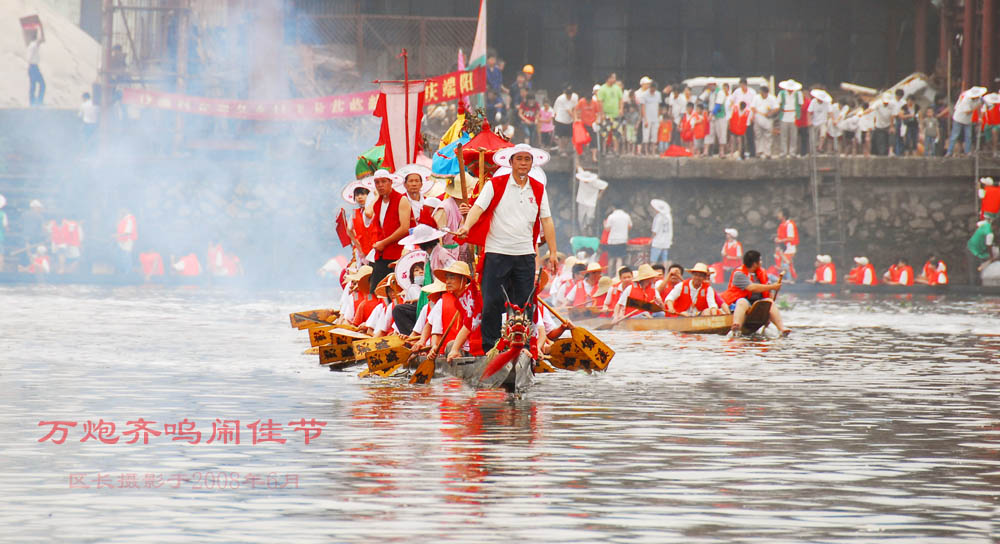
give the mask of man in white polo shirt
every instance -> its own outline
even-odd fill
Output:
[[[494,153],[494,161],[499,167],[511,167],[511,173],[493,177],[484,187],[457,233],[458,237],[466,237],[467,243],[484,247],[481,282],[483,308],[481,329],[484,351],[490,350],[499,339],[506,292],[511,303],[523,307],[534,286],[537,245],[540,233],[544,233],[549,252],[551,268],[554,272],[558,263],[555,233],[545,186],[537,180],[529,176],[532,166],[544,165],[549,159],[549,153],[525,144],[520,144]]]

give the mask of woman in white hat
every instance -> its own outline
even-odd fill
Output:
[[[499,166],[511,167],[512,171],[509,175],[495,176],[485,185],[457,235],[466,238],[468,243],[483,247],[482,276],[483,312],[482,335],[485,349],[491,348],[500,337],[501,317],[504,311],[504,290],[513,305],[524,306],[534,286],[537,245],[543,232],[548,246],[551,270],[555,270],[558,263],[555,231],[545,186],[528,175],[532,166],[545,164],[549,159],[548,152],[523,144],[496,151],[493,161]]]
[[[832,103],[832,98],[824,89],[813,89],[810,93],[812,99],[808,107],[810,128],[809,137],[810,152],[814,153],[823,148],[823,141],[826,136],[826,126]]]
[[[952,118],[953,123],[946,156],[953,156],[953,148],[960,135],[964,140],[964,146],[965,154],[970,154],[972,149],[973,132],[972,127],[972,114],[982,106],[982,98],[988,90],[980,86],[974,86],[962,93],[956,102]]]
[[[738,239],[738,230],[734,228],[724,228],[725,237],[725,241],[721,251],[722,262],[724,278],[729,278],[732,271],[742,265],[743,248],[742,244]]]

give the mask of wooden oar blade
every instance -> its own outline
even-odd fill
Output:
[[[304,329],[313,327],[322,324],[316,322],[325,322],[331,324],[339,316],[339,312],[331,309],[319,309],[299,312],[294,312],[289,315],[291,326],[298,329]]]
[[[406,362],[410,355],[411,351],[404,346],[399,346],[391,349],[381,351],[369,352],[365,357],[369,367],[373,373],[384,372],[392,368],[400,365]]]
[[[572,337],[575,345],[581,351],[597,366],[597,370],[603,371],[606,370],[611,360],[614,356],[615,352],[592,333],[581,327],[575,327],[572,331]]]
[[[328,344],[330,345],[321,346],[319,350],[319,360],[320,364],[325,366],[350,360],[353,361],[355,357],[351,344]]]
[[[550,362],[553,367],[563,370],[570,371],[577,371],[582,370],[589,373],[596,369],[596,365],[591,361],[587,355],[577,348],[572,338],[561,338],[553,342],[550,351]]]
[[[435,370],[435,358],[427,357],[417,368],[411,377],[409,384],[426,384],[430,382],[433,377]]]

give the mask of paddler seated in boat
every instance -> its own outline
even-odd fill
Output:
[[[397,185],[392,188],[400,192],[405,192],[410,204],[411,214],[411,226],[422,224],[437,228],[438,224],[434,218],[435,206],[429,205],[425,196],[434,186],[434,181],[430,178],[431,170],[427,167],[412,163],[400,168],[395,172],[398,177]]]
[[[853,258],[856,265],[845,278],[846,283],[857,285],[873,285],[877,284],[877,280],[874,267],[870,263],[867,257],[863,256],[857,256]]]
[[[780,275],[777,282],[769,283],[766,275],[761,266],[761,254],[755,250],[749,250],[744,253],[743,264],[732,272],[729,283],[728,288],[722,295],[723,300],[728,304],[733,316],[732,331],[739,331],[742,327],[746,313],[754,302],[764,299],[770,299],[774,290],[780,288],[783,279]],[[772,303],[770,311],[770,320],[783,335],[788,334],[791,330],[784,326],[777,305]]]
[[[602,314],[613,314],[613,311],[622,293],[625,289],[633,284],[633,280],[634,274],[631,268],[627,266],[623,266],[619,268],[617,276],[617,284],[612,279],[612,285],[610,289],[604,297],[603,302],[600,306]]]
[[[637,303],[647,308],[652,304],[662,308],[663,304],[654,287],[654,282],[659,275],[649,264],[641,264],[635,275],[634,283],[623,290],[620,298],[614,308],[614,320],[619,321],[626,318],[635,317],[653,317],[662,315],[662,312],[654,312],[650,310],[637,307]]]
[[[412,351],[416,351],[430,344],[432,333],[432,327],[429,319],[429,315],[434,312],[435,307],[439,302],[443,294],[446,290],[446,285],[442,282],[436,279],[432,284],[424,286],[421,290],[423,294],[427,295],[427,302],[422,308],[416,319],[411,336],[414,340],[412,347]]]
[[[396,305],[393,309],[393,319],[399,331],[409,335],[420,311],[426,304],[427,297],[419,290],[434,280],[431,271],[435,268],[441,268],[456,258],[438,243],[445,233],[435,228],[423,224],[419,224],[409,230],[409,235],[399,241],[406,247],[417,247],[418,250],[407,253],[396,263],[395,272],[397,283],[405,287],[407,293],[404,303]],[[409,277],[404,275],[409,267]]]
[[[676,263],[672,263],[667,269],[664,277],[656,281],[655,288],[661,300],[665,298],[675,286],[679,284],[683,281],[684,267]]]
[[[445,284],[446,290],[441,299],[429,316],[432,328],[432,345],[439,345],[445,330],[449,329],[443,340],[444,349],[440,353],[446,353],[449,362],[467,353],[476,356],[483,355],[481,330],[482,312],[482,302],[468,265],[463,261],[454,261],[445,268],[434,270],[434,277]]]
[[[915,279],[916,283],[931,285],[948,285],[947,267],[943,260],[940,260],[936,255],[932,253],[928,257],[923,268],[922,274]]]
[[[610,277],[601,277],[598,282],[597,288],[592,297],[591,307],[601,312],[596,317],[604,317],[611,318],[613,314],[610,308],[614,308],[614,304],[609,304],[609,299],[614,288],[613,281]],[[631,284],[631,270],[628,270],[629,284]]]
[[[381,337],[399,331],[394,330],[394,325],[392,317],[392,310],[396,303],[400,289],[393,274],[390,274],[383,279],[375,289],[375,295],[380,303],[374,307],[368,318],[360,328],[361,331],[369,334],[374,337]]]
[[[805,281],[811,283],[832,285],[836,284],[836,271],[830,255],[821,255],[816,256],[814,277]]]
[[[913,271],[905,258],[900,257],[895,264],[891,265],[887,271],[883,275],[883,282],[890,285],[902,285],[907,286],[913,284],[914,278]]]
[[[574,257],[575,264],[572,265],[570,278],[562,283],[560,291],[553,293],[553,305],[563,307],[567,306],[571,303],[570,294],[577,285],[582,282],[588,265],[585,263],[576,262]]]
[[[599,263],[589,263],[584,270],[582,274],[582,279],[573,285],[567,293],[566,298],[571,308],[581,308],[586,307],[592,298],[602,274],[603,268]]]
[[[370,281],[374,268],[368,265],[364,265],[348,278],[352,283],[352,304],[342,313],[341,317],[348,323],[358,327],[365,323],[370,316],[372,311],[378,306],[380,302],[370,291]]]
[[[665,299],[666,314],[668,317],[680,315],[694,316],[722,315],[723,313],[718,306],[714,290],[708,281],[710,272],[708,266],[704,263],[698,263],[688,271],[691,277],[674,286]]]

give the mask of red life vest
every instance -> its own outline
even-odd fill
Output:
[[[925,278],[930,285],[934,285],[936,282],[937,273],[936,266],[932,261],[927,261],[923,267],[922,273]]]
[[[137,228],[135,218],[132,214],[127,214],[117,223],[117,241],[122,242],[129,240],[135,241],[137,238]],[[127,232],[130,228],[131,232]]]
[[[164,274],[163,261],[161,255],[155,252],[148,252],[146,253],[140,253],[139,258],[144,276],[150,277],[153,276],[161,276]]]
[[[425,204],[421,206],[420,216],[416,217],[413,211],[412,202],[411,204],[411,225],[422,224],[436,228],[437,228],[437,223],[434,219],[433,214],[434,210],[429,206]]]
[[[1000,124],[1000,104],[997,104],[987,108],[984,116],[983,117],[984,123],[987,125],[996,125]]]
[[[681,141],[690,142],[694,140],[694,129],[697,123],[697,117],[693,114],[684,114],[681,124]]]
[[[981,201],[981,212],[986,213],[996,214],[1000,213],[1000,186],[986,186],[984,189],[984,195]]]
[[[804,94],[802,103],[801,108],[801,116],[795,123],[797,127],[801,128],[809,126],[809,114],[808,109],[809,105],[812,100],[811,96],[808,94]]]
[[[50,273],[51,269],[50,258],[47,254],[45,255],[38,255],[33,258],[31,266],[29,268],[29,273]]]
[[[353,321],[353,326],[362,326],[367,321],[371,314],[382,302],[377,298],[372,298],[368,299],[360,298],[356,301],[357,305]]]
[[[878,282],[874,266],[870,264],[867,264],[862,267],[858,280],[858,284],[865,285],[876,285]],[[866,276],[871,277],[870,282],[866,281],[865,278]]]
[[[493,191],[493,197],[490,203],[483,212],[476,224],[471,227],[466,238],[466,243],[482,246],[485,246],[487,236],[492,222],[493,214],[503,195],[512,174],[492,177],[490,181]],[[536,214],[532,230],[532,241],[533,245],[539,238],[541,206],[545,188],[540,182],[529,176],[528,181],[532,189],[538,210]]]
[[[888,268],[887,273],[890,282],[898,282],[900,274],[900,269],[895,263]]]
[[[904,285],[912,285],[914,281],[913,269],[908,265],[897,268],[896,275],[893,281],[899,282],[902,280],[904,281],[900,282]]]
[[[747,129],[750,112],[751,110],[747,108],[741,112],[738,105],[735,105],[730,118],[729,129],[734,135],[744,135]]]
[[[797,227],[793,221],[789,219],[785,219],[779,226],[777,230],[777,237],[781,239],[787,238],[787,231],[789,226],[792,231],[791,241],[785,242],[797,246],[799,245],[799,237]]]
[[[674,310],[678,313],[682,313],[689,309],[693,304],[696,310],[703,311],[709,307],[707,295],[709,290],[710,285],[706,280],[698,291],[695,299],[692,301],[691,293],[694,288],[691,285],[692,278],[688,278],[681,283],[681,291],[679,296],[673,303]]]
[[[694,139],[703,139],[710,133],[710,125],[709,116],[705,114],[697,114],[696,112],[695,116],[697,120],[694,129]]]
[[[608,305],[609,308],[614,308],[618,303],[622,294],[626,288],[635,284],[631,281],[626,285],[621,283],[617,286],[613,287],[609,292],[610,298]]]
[[[51,224],[50,237],[52,245],[56,247],[65,245],[65,234],[61,224],[53,223]]]
[[[80,247],[81,243],[80,227],[78,222],[64,219],[62,222],[62,229],[63,243],[71,247]]]
[[[742,254],[743,250],[741,242],[737,240],[727,241],[724,243],[723,250],[723,259],[722,263],[724,268],[736,268],[742,264]]]
[[[476,284],[470,284],[458,298],[463,311],[463,325],[471,331],[468,340],[470,348],[470,353],[474,356],[485,355],[482,342],[481,326],[483,306],[481,295]]]
[[[381,241],[387,238],[391,235],[401,226],[399,216],[399,204],[404,195],[394,190],[391,190],[384,221],[380,221],[382,208],[385,204],[381,197],[378,198],[374,206],[374,216],[375,224],[378,225],[378,240]],[[392,261],[397,260],[401,257],[403,248],[397,241],[386,246],[381,252],[377,252],[376,259],[383,259]]]
[[[239,275],[240,269],[240,262],[238,257],[234,255],[228,254],[224,256],[223,265],[223,269],[226,276],[235,276]]]
[[[748,277],[752,283],[763,284],[767,284],[768,282],[766,275],[763,269],[759,267],[752,275],[745,265],[741,265],[733,271],[730,278],[727,290],[722,293],[722,298],[727,304],[731,304],[741,298],[747,298],[751,296],[751,292],[746,289],[742,289],[734,286],[733,281],[737,273],[742,273]],[[760,293],[764,299],[770,297],[770,292]]]
[[[181,275],[186,276],[198,276],[201,272],[201,267],[197,257],[195,254],[191,253],[181,258],[179,262],[184,266],[177,272]]]
[[[363,213],[363,209],[359,208],[354,211],[352,219],[352,229],[361,247],[362,253],[366,255],[372,250],[374,243],[378,241],[378,233],[376,224],[365,225]]]
[[[814,280],[816,283],[820,283],[834,285],[837,283],[836,271],[833,263],[829,263],[825,264],[822,264],[815,269]],[[830,271],[830,282],[825,280],[826,271]]]
[[[573,299],[571,302],[571,306],[576,307],[580,307],[585,306],[592,293],[596,290],[596,284],[593,288],[589,288],[584,280],[580,280],[576,285]]]
[[[946,270],[934,271],[935,276],[934,285],[947,285],[949,282],[947,272]]]

